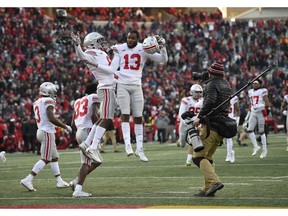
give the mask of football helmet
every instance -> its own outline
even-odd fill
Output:
[[[97,49],[106,50],[108,47],[108,43],[104,37],[100,33],[96,32],[92,32],[85,36],[83,44],[85,47],[93,49]]]
[[[39,90],[40,95],[45,96],[51,97],[52,99],[56,99],[57,95],[57,91],[56,87],[53,83],[49,82],[45,82],[41,84],[40,87],[40,92]]]
[[[155,36],[148,36],[148,37],[144,39],[142,46],[143,50],[147,53],[149,54],[153,54],[160,51],[159,45]]]
[[[197,84],[195,84],[191,86],[190,91],[190,95],[191,95],[195,98],[200,99],[198,98],[202,97],[203,87],[202,89],[201,85]],[[201,95],[200,96],[196,93],[199,92],[201,92]]]

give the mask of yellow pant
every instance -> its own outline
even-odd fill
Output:
[[[199,158],[203,158],[200,162],[199,167],[201,172],[204,177],[204,183],[203,190],[206,191],[210,188],[211,185],[220,181],[219,177],[216,175],[215,170],[215,162],[211,163],[213,159],[213,155],[215,152],[217,148],[223,139],[223,137],[219,135],[218,134],[217,132],[210,130],[210,136],[205,139],[207,132],[206,126],[200,130],[200,137],[203,143],[204,147],[203,151],[195,152],[193,154],[193,159]]]
[[[111,130],[109,131],[105,131],[103,139],[103,142],[101,146],[101,150],[104,150],[105,146],[110,139],[111,139],[112,145],[113,143],[114,151],[119,151],[119,150],[116,140],[116,132],[115,130]]]

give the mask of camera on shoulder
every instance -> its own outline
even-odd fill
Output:
[[[204,81],[209,79],[209,73],[206,71],[201,73],[197,72],[192,72],[192,76],[193,80],[200,80]]]

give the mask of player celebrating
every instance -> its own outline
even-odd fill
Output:
[[[201,106],[196,106],[197,103],[201,100],[203,91],[202,87],[198,84],[195,84],[191,86],[190,91],[190,95],[192,96],[184,97],[181,101],[181,102],[178,115],[180,119],[179,132],[179,140],[177,141],[177,145],[182,147],[182,148],[186,146],[186,136],[187,132],[190,127],[190,126],[185,124],[185,122],[181,117],[182,114],[187,111],[194,111],[195,115],[198,114],[198,113],[201,108]],[[186,166],[192,166],[192,162],[193,146],[189,144],[188,151],[186,162]]]
[[[230,101],[230,108],[228,116],[231,118],[235,119],[237,123],[237,127],[239,125],[240,113],[239,103],[238,100],[238,96],[234,96]],[[232,138],[225,138],[226,142],[227,153],[225,161],[228,162],[234,163],[235,161],[235,152],[233,149],[233,142]]]
[[[148,46],[145,52],[141,43],[139,43],[140,36],[138,31],[133,30],[128,33],[127,42],[122,44],[118,44],[112,47],[114,52],[114,56],[110,68],[111,72],[115,72],[117,77],[117,97],[120,108],[121,109],[122,131],[125,144],[125,148],[127,156],[130,156],[134,154],[131,144],[129,119],[131,110],[134,118],[135,128],[135,132],[137,148],[135,155],[139,157],[141,161],[147,162],[149,160],[144,153],[143,146],[143,129],[142,116],[144,105],[144,100],[142,88],[142,73],[144,65],[147,59],[150,59],[156,62],[162,63],[166,63],[168,60],[167,52],[165,46],[165,39],[158,36],[153,37],[149,37]],[[110,69],[99,63],[97,67],[103,70],[108,70]],[[156,53],[150,52],[155,50],[159,50]],[[117,71],[118,67],[120,71]],[[143,43],[145,43],[145,39]]]
[[[260,156],[260,158],[262,158],[266,157],[267,153],[267,140],[266,136],[264,132],[265,122],[265,116],[267,116],[267,112],[266,109],[270,108],[270,103],[268,99],[268,92],[266,88],[261,88],[262,81],[259,79],[253,82],[252,85],[253,88],[248,91],[248,95],[250,99],[250,111],[248,111],[246,118],[247,119],[249,118],[247,131],[248,133],[249,138],[250,138],[253,145],[254,146],[252,156],[255,156],[260,148],[257,143],[256,138],[254,131],[255,128],[258,124],[258,131],[261,137],[262,148],[262,152]]]
[[[96,93],[97,87],[97,83],[92,83],[87,85],[85,92],[85,96],[76,100],[74,104],[74,111],[72,119],[72,127],[76,127],[77,130],[76,135],[76,139],[79,145],[86,140],[90,131],[92,127],[97,121],[98,117],[97,116],[99,104],[99,99]],[[101,165],[101,163],[92,161],[84,155],[82,151],[80,151],[81,166],[77,178],[73,180],[69,183],[74,191],[72,196],[77,198],[82,197],[88,197],[92,194],[85,192],[83,192],[82,189],[86,176],[99,166]],[[91,137],[92,135],[95,133],[91,133]],[[95,131],[95,126],[94,129]]]
[[[57,90],[54,84],[50,82],[45,82],[40,85],[40,91],[39,93],[41,97],[35,102],[33,104],[33,108],[38,128],[37,133],[37,139],[41,144],[41,158],[34,166],[30,174],[26,178],[22,179],[20,183],[30,191],[36,191],[33,186],[32,182],[34,177],[49,163],[51,164],[51,168],[53,173],[56,178],[57,182],[57,187],[60,188],[69,187],[69,184],[67,182],[63,181],[60,175],[60,170],[58,162],[59,154],[56,147],[55,138],[55,132],[56,134],[55,126],[60,127],[72,133],[72,129],[70,126],[66,125],[54,116],[55,109],[56,103]]]
[[[98,82],[97,92],[100,102],[100,120],[98,125],[93,125],[91,132],[91,136],[89,135],[86,140],[79,145],[79,147],[84,154],[95,162],[98,163],[102,163],[102,161],[99,150],[100,146],[99,147],[100,141],[106,130],[109,126],[109,124],[113,124],[114,114],[116,102],[115,95],[115,91],[116,83],[114,77],[114,71],[102,69],[98,67],[98,63],[106,67],[110,65],[111,61],[109,57],[105,51],[108,49],[107,42],[104,37],[100,34],[96,32],[89,33],[84,39],[83,45],[87,48],[84,53],[80,45],[81,41],[79,35],[72,32],[71,35],[72,41],[73,41],[76,53],[79,58],[86,63],[92,73]],[[92,144],[90,147],[91,141],[91,137],[93,140]]]

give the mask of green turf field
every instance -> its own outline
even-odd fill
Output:
[[[214,160],[216,164],[216,171],[225,187],[216,193],[216,197],[198,198],[192,195],[201,189],[203,179],[197,166],[185,167],[187,148],[181,149],[172,144],[144,143],[145,152],[150,162],[142,162],[136,157],[126,157],[123,143],[121,147],[121,153],[114,153],[111,145],[107,146],[107,151],[102,156],[104,161],[102,165],[87,177],[83,190],[92,193],[93,197],[78,199],[72,198],[72,192],[70,188],[56,189],[56,181],[48,164],[34,179],[33,185],[38,191],[30,192],[20,184],[20,180],[26,176],[31,170],[33,165],[39,160],[39,156],[26,153],[7,154],[7,165],[0,164],[0,208],[39,207],[43,208],[54,206],[58,207],[91,208],[207,208],[215,207],[224,208],[246,208],[250,207],[263,208],[288,208],[288,153],[286,149],[286,140],[284,134],[268,134],[268,153],[266,158],[260,159],[260,152],[256,157],[251,157],[252,147],[248,139],[249,147],[239,147],[234,141],[234,149],[236,153],[236,163],[225,162],[226,146],[221,146],[217,149]],[[77,149],[59,150],[60,156],[59,162],[62,178],[68,182],[74,178],[79,168],[79,153]]]

